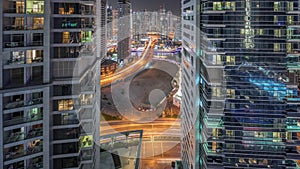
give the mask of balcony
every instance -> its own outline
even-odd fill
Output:
[[[87,95],[82,95],[81,98],[81,105],[84,106],[93,104],[93,96],[91,93],[90,95],[86,94]]]
[[[21,30],[25,30],[24,27],[25,29],[24,25],[8,25],[4,27],[4,31],[14,31]]]
[[[74,128],[69,128],[71,129],[62,129],[54,130],[53,135],[54,140],[61,140],[74,139],[78,139],[79,137],[79,133],[78,129]]]
[[[41,97],[42,98],[37,98],[29,100],[26,102],[23,101],[25,100],[21,100],[17,99],[16,101],[10,102],[5,104],[4,109],[12,109],[26,106],[30,106],[40,104],[44,103],[43,102],[43,98]]]
[[[76,154],[74,153],[78,154],[79,150],[78,146],[78,142],[70,142],[70,143],[54,144],[53,147],[53,155],[71,154]]]
[[[34,141],[24,149],[24,145],[15,146],[10,148],[8,148],[8,152],[4,154],[4,158],[6,161],[18,158],[29,155],[37,153],[42,152],[43,145],[43,141],[39,140],[35,140],[37,141]]]
[[[88,120],[93,119],[93,113],[90,111],[81,111],[79,114],[79,119],[80,121],[84,120]]]
[[[17,8],[12,8],[6,9],[5,8],[4,13],[8,13],[21,14],[25,14],[25,6],[23,5],[21,6],[17,6]]]
[[[93,29],[94,27],[94,23],[89,21],[88,22],[84,22],[78,19],[64,19],[58,18],[54,21],[58,24],[55,25],[55,29]]]
[[[14,132],[10,133],[10,135],[6,138],[4,138],[4,143],[7,144],[20,141],[33,138],[36,137],[42,136],[43,134],[43,128],[32,128],[31,130],[26,133],[24,132]]]
[[[4,42],[4,48],[11,48],[26,47],[39,46],[43,46],[43,41],[41,40],[37,41],[35,41],[27,42],[28,43],[18,41]]]
[[[20,162],[16,162],[5,166],[4,167],[3,169],[16,169],[14,168],[19,169],[25,169],[24,165],[24,161],[18,161]]]
[[[5,127],[16,125],[30,122],[42,120],[43,119],[43,115],[40,113],[41,114],[36,114],[31,116],[31,117],[15,118],[14,118],[10,120],[5,120],[3,124],[4,128]]]
[[[40,8],[26,8],[26,14],[43,14],[44,13],[44,9]]]
[[[78,124],[79,122],[77,118],[77,115],[73,113],[68,113],[70,114],[59,115],[55,115],[53,116],[53,120],[54,126],[63,125],[71,125]]]
[[[23,53],[17,52],[13,52],[11,56],[7,61],[6,65],[12,65],[21,64],[25,64],[42,63],[43,61],[43,54],[41,53],[35,53],[34,56],[32,56],[28,55],[26,59],[23,51],[21,52]],[[34,51],[36,51],[35,49]]]
[[[25,47],[25,43],[23,42],[11,41],[13,42],[4,42],[4,48],[12,48],[21,47]]]
[[[85,56],[94,56],[95,52],[95,47],[94,47],[90,45],[85,45],[81,47],[80,55],[84,57]]]

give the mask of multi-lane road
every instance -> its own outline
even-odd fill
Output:
[[[143,52],[141,57],[139,60],[128,66],[116,71],[115,73],[109,76],[107,76],[100,81],[101,87],[103,87],[109,85],[113,83],[118,83],[116,82],[122,81],[129,77],[133,75],[134,73],[139,72],[144,69],[147,65],[147,64],[151,62],[153,57],[154,51],[154,49],[153,48],[156,42],[156,40],[150,40],[148,44],[145,48],[144,52]]]
[[[171,162],[180,159],[180,119],[172,119],[166,118],[164,119],[158,119],[150,123],[139,123],[131,121],[107,121],[101,122],[101,135],[105,135],[108,134],[134,130],[143,130],[143,134],[141,156],[141,169],[149,169],[164,168],[170,166]]]

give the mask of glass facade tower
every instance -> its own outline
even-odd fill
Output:
[[[38,168],[51,169],[74,168],[82,169],[99,168],[99,160],[100,148],[94,143],[99,143],[100,109],[100,81],[100,49],[95,46],[101,43],[100,14],[101,5],[100,0],[0,0],[0,133],[0,169],[32,169]]]
[[[199,97],[195,102],[199,105],[199,109],[195,109],[197,116],[195,135],[195,155],[191,158],[186,158],[183,152],[183,159],[185,168],[191,168],[191,164],[195,168],[297,168],[299,163],[299,125],[299,81],[298,77],[299,65],[299,42],[298,1],[245,0],[239,1],[207,1],[203,0],[197,1],[183,0],[183,37],[184,53],[183,62],[185,67],[193,64],[190,56],[196,57],[193,61],[195,65],[196,74],[195,82],[199,90]],[[183,103],[183,117],[189,113]],[[190,42],[184,39],[192,36],[194,40]],[[187,30],[191,28],[196,29],[195,34]],[[188,95],[183,95],[183,100],[189,100]],[[190,75],[190,72],[183,72],[184,76]],[[183,124],[189,123],[183,119]]]

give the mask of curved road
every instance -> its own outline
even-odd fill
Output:
[[[122,81],[127,78],[131,76],[132,76],[132,74],[140,71],[144,69],[147,65],[149,63],[152,61],[154,51],[153,46],[155,45],[156,41],[154,40],[155,41],[150,40],[148,44],[148,45],[143,53],[141,58],[136,62],[133,64],[129,66],[119,70],[110,76],[106,77],[105,79],[101,79],[100,82],[101,87],[103,87],[119,81]]]

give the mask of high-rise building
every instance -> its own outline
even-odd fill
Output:
[[[226,168],[299,168],[300,163],[299,158],[300,123],[299,110],[300,105],[299,74],[299,40],[297,36],[299,32],[299,18],[298,13],[299,1],[293,0],[288,1],[284,0],[275,1],[269,0],[251,0],[220,2],[222,1],[190,0],[182,0],[182,14],[183,62],[182,72],[183,76],[182,129],[183,138],[182,143],[182,157],[184,169]]]
[[[107,32],[105,33],[107,33],[106,38],[107,36],[107,40],[111,40],[112,39],[113,31],[112,25],[113,19],[113,10],[112,6],[108,5],[107,6],[106,14],[107,18],[106,24],[107,24],[106,28]]]
[[[113,18],[112,23],[112,27],[113,33],[112,31],[113,39],[113,40],[117,40],[118,32],[118,17],[119,13],[117,9],[113,9],[112,12],[112,18]]]
[[[182,115],[182,121],[181,130],[182,138],[181,142],[182,162],[184,169],[198,169],[197,165],[197,161],[199,158],[199,101],[199,89],[197,79],[199,80],[199,67],[197,64],[196,60],[198,53],[197,49],[199,41],[198,38],[197,23],[196,17],[198,17],[199,11],[196,11],[196,7],[200,2],[197,0],[186,0],[182,2],[182,7],[183,11],[182,16],[182,41],[183,45],[182,66],[181,68],[182,72],[182,79],[181,83],[182,95],[181,111]]]
[[[110,41],[117,41],[118,27],[118,11],[117,9],[113,9],[113,7],[112,6],[108,6],[107,11],[107,27],[106,25],[107,33],[107,40]]]
[[[107,12],[108,12],[107,9],[107,0],[101,0],[101,16],[103,17],[100,17],[101,21],[100,23],[101,27],[101,44],[100,42],[101,48],[100,53],[100,57],[102,57],[102,58],[106,56],[107,38],[107,19],[108,21],[107,15],[108,17]]]
[[[99,143],[100,97],[100,84],[99,80],[100,72],[100,49],[95,46],[101,42],[100,16],[101,3],[97,0],[74,1],[66,0],[0,0],[0,109],[0,169],[24,168],[28,169],[35,168],[53,169],[72,168],[84,169],[89,168],[99,169],[99,158],[100,151],[96,143]]]
[[[131,52],[131,4],[129,0],[118,0],[118,8],[119,12],[118,17],[119,18],[118,23],[118,58],[119,62],[124,61],[126,62],[126,58],[130,56]]]

